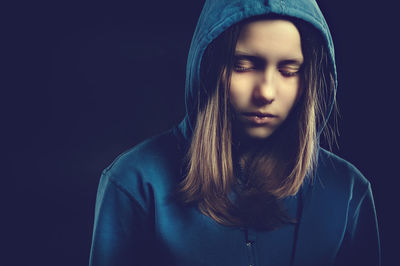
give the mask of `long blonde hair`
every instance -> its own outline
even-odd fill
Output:
[[[229,84],[235,47],[241,28],[247,21],[233,25],[210,44],[204,54],[201,66],[201,89],[199,93],[197,118],[187,156],[187,175],[181,184],[179,192],[184,203],[197,205],[200,211],[221,224],[231,226],[251,226],[264,229],[274,229],[285,223],[296,221],[288,216],[280,204],[280,199],[296,194],[307,176],[312,177],[312,173],[316,165],[319,134],[318,130],[326,124],[326,115],[329,108],[327,103],[331,101],[333,86],[335,86],[334,77],[329,61],[327,49],[319,33],[311,25],[296,19],[286,18],[294,23],[300,32],[303,52],[305,60],[302,70],[302,85],[306,88],[299,101],[287,119],[276,132],[255,149],[242,168],[238,165],[235,151],[238,145],[232,132],[232,119],[234,119],[229,102]],[[238,175],[246,175],[247,183],[239,185]]]

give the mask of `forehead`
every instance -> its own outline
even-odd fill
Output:
[[[268,57],[272,58],[277,57],[285,57],[302,58],[301,41],[300,33],[294,24],[288,20],[278,19],[264,19],[246,23],[243,26],[240,33],[236,47],[236,51],[252,54],[264,57]]]

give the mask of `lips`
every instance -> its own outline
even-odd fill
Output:
[[[277,116],[273,115],[269,113],[257,112],[246,112],[242,113],[243,118],[248,121],[251,125],[256,126],[256,127],[263,126],[273,123],[273,122]]]
[[[263,118],[268,117],[276,117],[276,116],[269,113],[255,112],[246,112],[242,113],[244,116],[255,117]]]

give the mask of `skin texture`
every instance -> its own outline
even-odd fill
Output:
[[[242,27],[235,51],[235,56],[230,85],[230,102],[235,113],[233,125],[238,134],[248,140],[260,140],[268,138],[286,119],[301,94],[300,79],[301,66],[304,61],[301,46],[300,34],[293,23],[285,20],[274,19],[250,22]]]

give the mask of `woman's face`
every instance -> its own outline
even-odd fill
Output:
[[[230,102],[236,114],[236,118],[233,123],[234,129],[246,137],[261,139],[267,138],[285,121],[300,95],[300,70],[304,60],[302,52],[300,35],[294,24],[288,21],[275,19],[276,20],[263,20],[247,23],[241,30],[236,47],[230,86]]]

